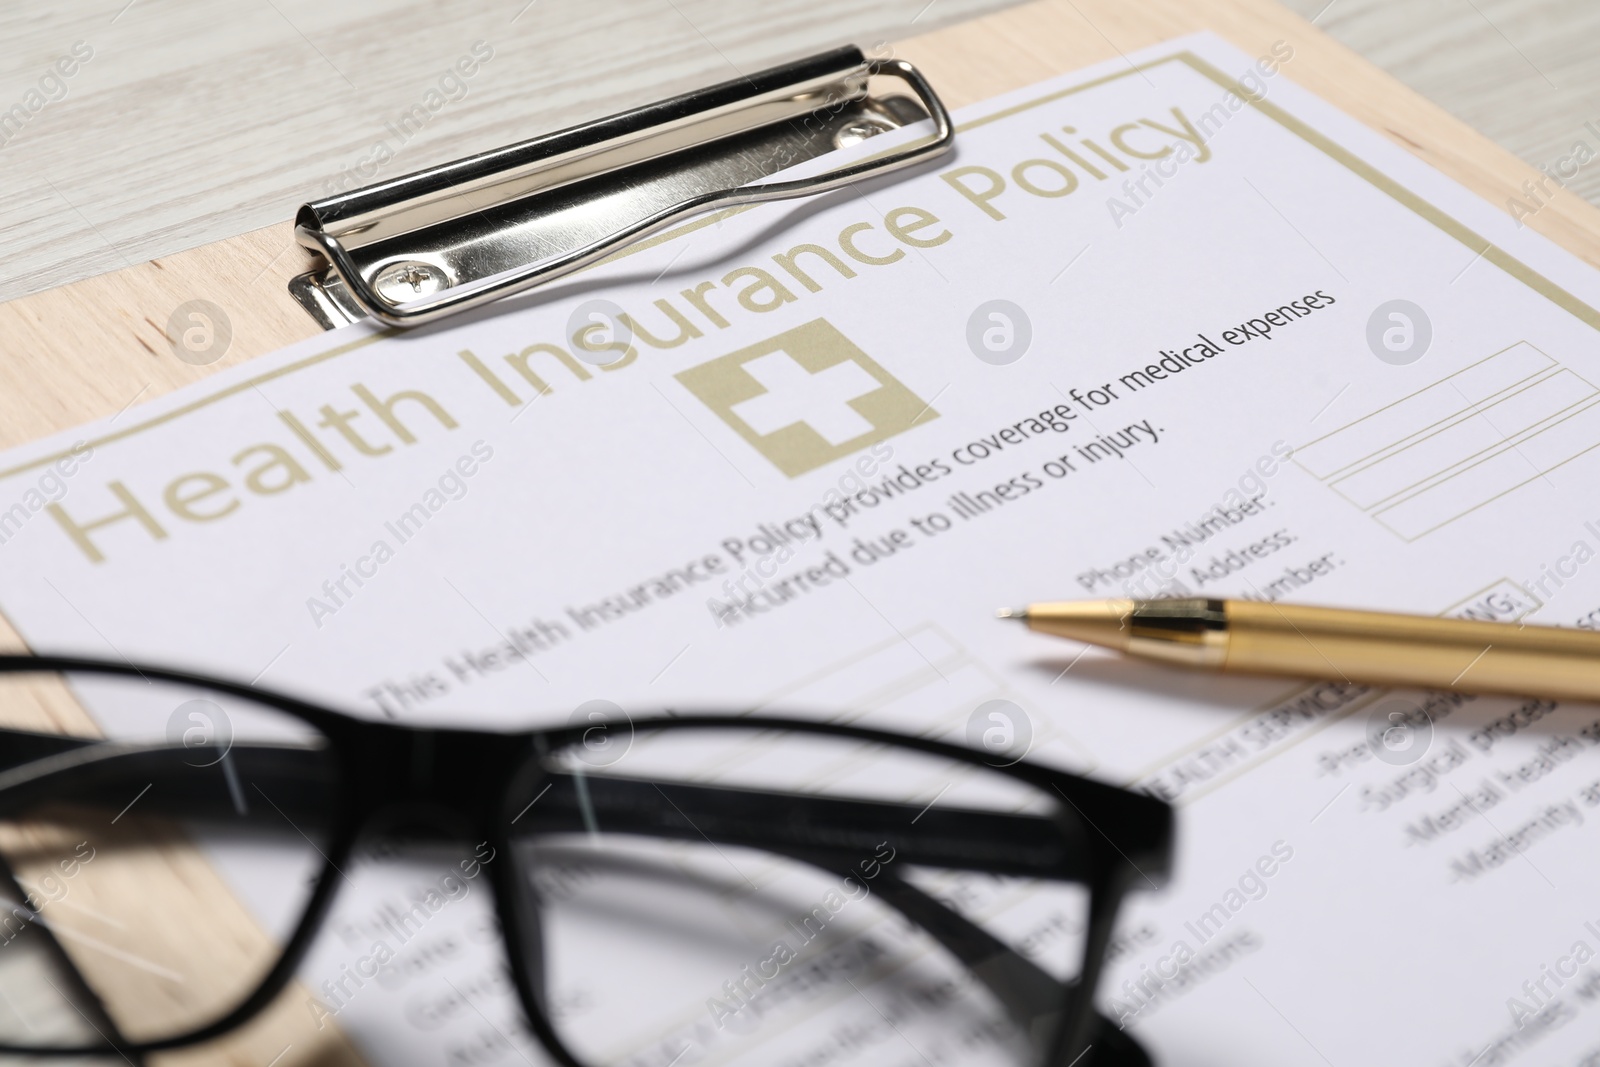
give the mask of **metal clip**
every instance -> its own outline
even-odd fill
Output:
[[[948,151],[954,140],[953,124],[942,103],[918,71],[902,60],[868,60],[855,47],[847,47],[558,132],[304,205],[296,216],[295,238],[324,257],[327,264],[290,281],[290,293],[320,324],[329,329],[369,316],[393,327],[411,327],[518,293],[589,266],[641,237],[712,209],[819,194],[861,179],[908,167]],[[934,123],[930,138],[810,177],[767,182],[758,180],[868,137],[928,118]],[[915,95],[869,96],[870,78],[896,77]]]

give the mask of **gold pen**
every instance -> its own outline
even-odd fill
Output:
[[[1352,683],[1600,701],[1600,633],[1550,627],[1222,599],[1184,598],[1155,600],[1122,599],[1040,603],[998,614],[1024,623],[1032,630],[1163,662],[1232,672],[1321,678]]]

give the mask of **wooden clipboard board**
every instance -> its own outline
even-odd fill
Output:
[[[320,332],[320,328],[286,292],[289,280],[312,267],[311,255],[295,243],[290,219],[298,205],[285,204],[281,224],[0,305],[0,446],[11,447],[103,417]],[[1294,60],[1281,69],[1289,77],[1496,205],[1521,196],[1521,185],[1541,174],[1271,0],[1040,0],[898,44],[893,52],[918,66],[951,108],[958,107],[1192,32],[1211,30],[1251,55],[1266,55],[1279,40],[1294,47]],[[226,1062],[244,1067],[301,1067],[315,1063],[359,1064],[359,1057],[334,1026],[318,1030],[300,999],[287,993],[251,1025],[215,1043],[151,1057],[161,1063]],[[194,366],[175,357],[166,321],[173,308],[199,298],[225,308],[233,331],[227,354],[210,365]],[[1560,192],[1527,224],[1592,265],[1600,267],[1600,211],[1575,196]],[[10,648],[22,647],[16,632],[0,618],[0,641]],[[219,909],[219,930],[239,920],[233,906]],[[58,720],[59,728],[93,726]],[[114,880],[103,891],[119,891]]]

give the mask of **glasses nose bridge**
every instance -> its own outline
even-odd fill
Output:
[[[491,833],[499,819],[508,781],[527,753],[527,742],[520,736],[465,730],[411,729],[394,729],[369,739],[358,756],[357,792],[364,815],[369,819],[382,813],[434,814],[456,825],[465,819],[473,833]]]

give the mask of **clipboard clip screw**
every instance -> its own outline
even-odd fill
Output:
[[[448,287],[450,282],[445,273],[433,265],[418,261],[403,261],[391,264],[379,271],[374,280],[374,286],[384,298],[397,303],[438,292]]]
[[[857,144],[881,133],[890,131],[895,127],[892,123],[868,116],[841,128],[834,136],[834,142],[837,147],[842,148]]]

